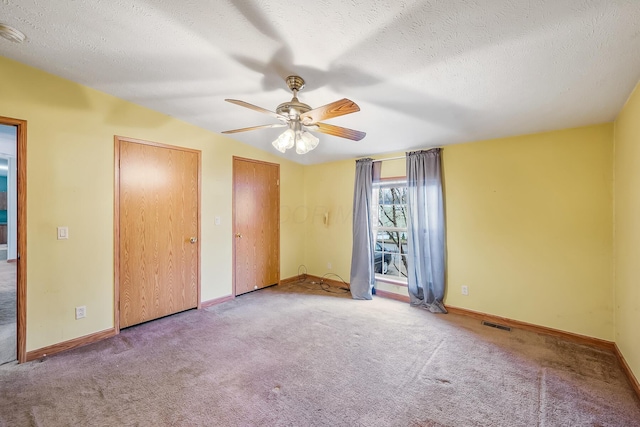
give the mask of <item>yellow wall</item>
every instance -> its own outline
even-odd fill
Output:
[[[450,146],[444,148],[443,161],[447,222],[448,268],[446,304],[608,340],[613,340],[612,261],[612,124]],[[327,272],[326,263],[332,261],[333,271],[348,280],[351,250],[351,212],[355,163],[349,160],[305,168],[306,202],[311,212],[319,206],[330,206],[332,211],[349,212],[327,228],[316,222],[307,223],[307,259],[310,274],[321,275]],[[406,289],[379,283],[378,288],[406,294]],[[403,167],[387,167],[389,176],[404,175]],[[461,285],[469,286],[469,296],[461,296]]]
[[[640,324],[640,154],[640,85],[638,85],[615,122],[614,176],[615,212],[615,247],[614,251],[615,279],[614,293],[615,297],[615,340],[617,345],[636,377],[640,379],[640,336],[637,329]]]
[[[203,301],[229,295],[232,291],[232,238],[231,209],[232,155],[279,163],[281,167],[281,207],[303,205],[303,167],[249,146],[94,90],[4,58],[0,57],[0,115],[27,120],[27,246],[28,250],[27,293],[27,351],[32,350],[113,327],[113,268],[114,134],[197,149],[202,151],[201,262]],[[281,278],[294,276],[303,260],[301,250],[304,226],[283,216],[281,228]],[[56,226],[69,226],[69,240],[56,240]],[[74,306],[87,305],[87,318],[74,320]],[[214,216],[221,216],[221,226],[214,226]]]
[[[446,304],[488,313],[539,325],[607,340],[613,340],[612,261],[612,124],[595,126],[445,147],[444,168],[447,220],[448,270]],[[469,296],[463,296],[459,290],[463,284],[469,286]]]
[[[349,274],[350,270],[352,243],[352,221],[353,191],[355,172],[355,160],[349,160],[318,165],[307,166],[304,171],[305,179],[305,202],[304,213],[306,217],[305,226],[305,254],[306,266],[309,273],[320,276],[330,274],[330,278],[337,280],[341,278],[346,282],[350,281]],[[324,224],[322,218],[323,213],[329,213],[328,225]],[[337,274],[340,278],[332,275]]]

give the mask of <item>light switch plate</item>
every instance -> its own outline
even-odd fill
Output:
[[[57,227],[57,238],[58,240],[67,239],[69,238],[68,227],[64,226],[59,226],[61,227]]]
[[[214,223],[215,225],[219,225],[221,224],[221,220],[220,216],[215,216],[214,219]]]

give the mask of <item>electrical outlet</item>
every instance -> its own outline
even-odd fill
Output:
[[[332,269],[332,264],[333,263],[329,262],[327,264],[327,269],[330,270]]]
[[[461,291],[462,295],[469,295],[469,293],[468,286],[464,285],[461,287]]]
[[[76,320],[81,319],[86,317],[86,306],[80,306],[75,308],[75,318]]]

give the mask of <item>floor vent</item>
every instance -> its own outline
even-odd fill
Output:
[[[494,323],[485,321],[481,321],[483,325],[498,329],[507,331],[511,331],[511,328],[507,326]]]

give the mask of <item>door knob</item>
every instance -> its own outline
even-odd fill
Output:
[[[242,238],[242,234],[241,233],[237,233],[234,235],[238,238]]]
[[[196,243],[198,239],[196,238],[198,237],[191,237],[190,239],[190,243],[194,244],[195,243]]]

